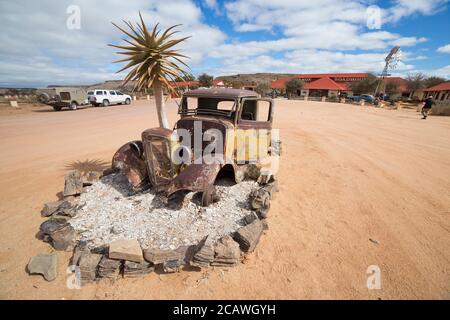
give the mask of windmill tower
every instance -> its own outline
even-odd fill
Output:
[[[401,57],[401,53],[400,48],[399,46],[394,46],[390,51],[388,55],[386,56],[385,61],[385,65],[383,70],[381,74],[379,74],[380,78],[377,84],[377,86],[375,91],[375,95],[376,97],[379,92],[381,88],[383,93],[385,91],[385,87],[384,78],[390,75],[389,73],[388,75],[388,70],[392,70],[396,68],[399,62]]]

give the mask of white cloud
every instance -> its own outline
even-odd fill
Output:
[[[226,57],[228,52],[239,51],[239,46],[245,46],[245,51],[257,54],[280,50],[306,49],[364,50],[385,49],[398,44],[403,47],[412,46],[427,40],[423,37],[403,37],[398,34],[380,30],[374,31],[367,31],[366,24],[368,17],[366,10],[369,5],[355,0],[319,0],[315,1],[305,0],[288,0],[279,2],[268,0],[236,0],[225,5],[229,19],[234,23],[235,30],[241,32],[263,30],[272,30],[277,27],[281,28],[284,37],[278,40],[229,44],[223,46],[214,51],[214,55],[221,56],[217,51],[222,51]],[[420,10],[421,6],[410,11]]]
[[[261,54],[253,57],[236,55],[237,56],[227,58],[220,67],[214,68],[207,71],[217,75],[227,75],[235,73],[269,72],[290,73],[318,73],[341,72],[370,72],[377,73],[381,72],[384,66],[385,53],[361,53],[357,54],[338,51],[307,49],[301,49],[288,52],[278,59],[265,54]],[[415,68],[406,62],[400,62],[395,71],[397,73],[404,73]]]
[[[411,74],[417,73],[419,72],[424,74],[427,76],[435,76],[444,78],[450,80],[450,65],[447,65],[442,67],[433,69],[414,69],[407,73],[413,73]]]
[[[211,9],[215,9],[218,8],[218,4],[216,0],[204,0],[205,5]]]
[[[0,43],[0,86],[15,85],[25,86],[55,83],[90,83],[123,77],[113,73],[121,66],[110,63],[118,57],[107,43],[118,43],[123,36],[110,22],[120,23],[122,19],[137,21],[139,9],[150,27],[159,21],[162,27],[182,23],[180,36],[192,35],[188,41],[179,46],[191,58],[188,62],[194,70],[211,72],[215,75],[249,72],[285,72],[380,71],[386,51],[393,46],[412,47],[427,40],[419,35],[405,37],[400,34],[383,30],[369,30],[366,25],[367,15],[366,8],[374,1],[350,0],[234,0],[221,5],[215,0],[204,0],[200,5],[191,0],[162,1],[158,0],[116,0],[100,1],[78,0],[42,1],[23,0],[12,2],[0,1]],[[410,1],[395,1],[392,6],[381,10],[383,23],[394,22],[410,14],[434,14],[446,0],[414,0]],[[207,24],[201,8],[207,7],[219,14],[222,8],[238,33],[261,31],[270,39],[242,40],[231,38],[217,27]],[[74,4],[81,7],[81,30],[70,30],[66,29],[67,7]],[[425,58],[408,52],[399,66],[399,72],[415,69],[410,62]]]
[[[438,69],[437,69],[425,71],[426,74],[442,77],[448,79],[450,79],[450,65],[447,65],[443,67]]]
[[[108,43],[119,43],[124,36],[112,25],[111,21],[121,24],[122,19],[137,21],[139,9],[143,14],[144,20],[151,26],[157,22],[163,27],[182,23],[180,36],[193,36],[180,47],[190,57],[189,64],[193,67],[200,66],[207,52],[225,41],[226,35],[220,30],[202,22],[202,11],[190,0],[178,0],[162,2],[157,0],[114,0],[104,1],[72,0],[53,1],[49,0],[30,1],[0,2],[0,41],[2,45],[0,49],[0,86],[15,85],[25,86],[44,85],[50,83],[91,83],[110,78],[117,78],[113,71],[119,69],[119,65],[109,65],[112,61],[119,58],[115,53],[116,49],[107,46]],[[79,5],[81,12],[81,30],[69,30],[66,26],[66,10],[69,5]]]
[[[450,53],[450,44],[446,44],[448,45],[445,45],[441,47],[440,46],[437,50],[437,52],[442,53]]]
[[[445,4],[448,3],[448,0],[396,0],[394,6],[389,9],[388,19],[393,21],[397,21],[406,16],[414,14],[431,15],[435,14],[445,8]]]

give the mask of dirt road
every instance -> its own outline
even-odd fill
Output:
[[[34,238],[41,222],[40,211],[45,202],[56,200],[62,190],[64,172],[71,168],[100,168],[108,165],[113,152],[123,143],[139,137],[142,130],[157,125],[154,105],[141,101],[130,106],[85,109],[74,112],[56,112],[44,110],[0,117],[0,238],[0,298],[53,299],[131,298],[160,299],[220,298],[277,299],[343,298],[347,299],[434,298],[450,299],[450,117],[436,117],[420,120],[419,114],[410,110],[388,110],[337,104],[277,100],[275,127],[279,128],[284,145],[280,174],[280,190],[270,212],[269,228],[255,252],[237,268],[162,275],[152,274],[140,279],[121,279],[115,282],[105,281],[87,286],[80,290],[69,290],[66,285],[66,270],[70,254],[58,252],[58,279],[48,283],[40,276],[29,276],[24,269],[31,255],[52,251],[48,245]],[[381,271],[381,290],[367,290],[367,267],[377,265]],[[176,105],[169,102],[170,122],[176,121]]]

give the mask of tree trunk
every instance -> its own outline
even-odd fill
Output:
[[[158,119],[160,127],[169,129],[169,126],[167,118],[164,100],[163,89],[161,82],[159,80],[155,80],[153,84],[154,93],[155,97],[155,101],[158,117]]]

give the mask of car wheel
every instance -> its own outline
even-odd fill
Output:
[[[70,109],[73,110],[77,110],[77,103],[76,102],[72,102],[70,105]]]
[[[104,101],[103,99],[102,106],[105,107],[109,106],[109,101],[105,99]]]
[[[132,102],[131,101],[128,97],[125,101],[125,104],[128,105]]]

